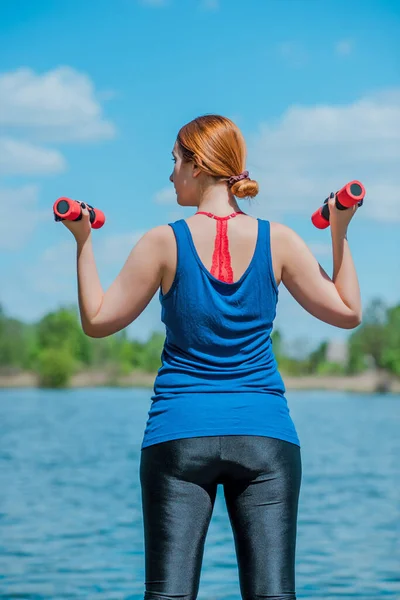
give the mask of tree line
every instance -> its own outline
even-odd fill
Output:
[[[83,370],[107,370],[115,380],[136,370],[155,374],[161,365],[161,354],[166,334],[154,331],[145,342],[128,338],[126,330],[105,338],[96,339],[86,336],[82,330],[76,306],[61,307],[32,324],[7,316],[0,305],[0,374],[21,371],[32,371],[38,374],[40,385],[44,387],[63,387],[67,385],[72,375]],[[317,348],[301,359],[288,356],[283,338],[278,329],[272,333],[273,349],[282,375],[329,374],[351,375],[359,373],[373,366],[400,377],[400,304],[389,307],[377,299],[370,304],[365,312],[362,324],[350,334],[347,340],[347,358],[345,362],[335,363],[328,360],[328,341],[322,342]]]

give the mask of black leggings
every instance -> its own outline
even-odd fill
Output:
[[[228,513],[234,537],[242,600],[295,600],[295,556],[298,504],[302,473],[300,447],[287,441],[263,436],[232,435],[185,438],[155,444],[142,449],[140,463],[145,552],[145,600],[193,600],[197,598],[206,536],[213,510],[218,484],[222,484]]]

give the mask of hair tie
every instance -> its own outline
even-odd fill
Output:
[[[228,185],[231,186],[235,183],[244,179],[246,179],[249,177],[249,173],[246,169],[246,171],[244,171],[239,175],[230,177],[228,181]]]

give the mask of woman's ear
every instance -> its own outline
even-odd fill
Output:
[[[193,177],[195,177],[199,176],[201,172],[201,167],[200,169],[199,165],[201,162],[196,155],[193,156],[192,165],[192,173]]]
[[[200,175],[201,171],[201,170],[197,164],[193,163],[193,167],[192,172],[193,177],[196,177]]]

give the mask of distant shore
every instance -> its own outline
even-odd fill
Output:
[[[282,375],[287,390],[322,390],[345,391],[363,393],[383,392],[400,394],[400,378],[396,378],[385,372],[375,371],[369,371],[358,375],[350,376],[325,376],[311,375],[294,377]],[[110,373],[102,371],[85,371],[76,374],[72,377],[68,386],[70,388],[102,387],[106,386],[125,387],[142,387],[152,389],[156,374],[137,371],[125,376],[112,377]],[[17,373],[0,374],[0,388],[38,388],[38,376],[31,372],[19,372]]]

